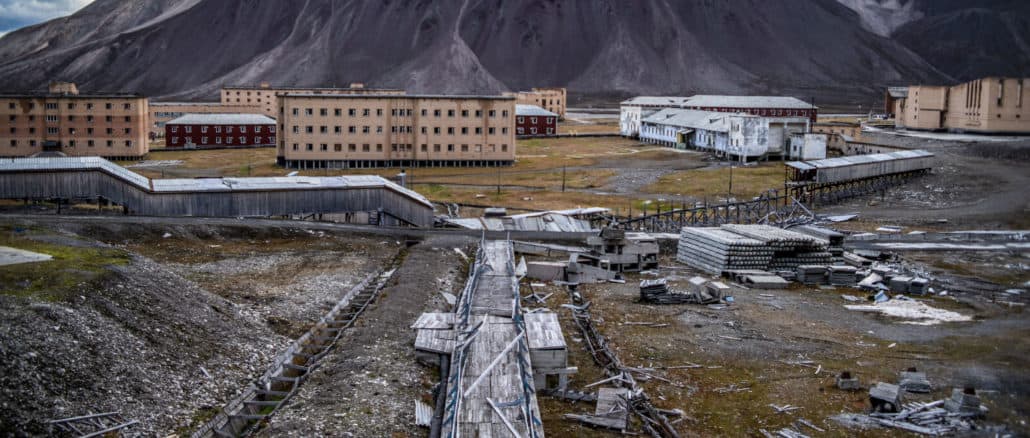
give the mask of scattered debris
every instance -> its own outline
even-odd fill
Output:
[[[900,386],[883,382],[879,382],[869,390],[869,395],[873,412],[898,412],[902,401]]]
[[[915,368],[909,368],[909,369],[900,373],[899,384],[900,388],[908,392],[917,393],[929,393],[933,389],[924,372],[920,372]]]
[[[58,431],[81,437],[99,437],[113,435],[120,435],[120,431],[139,423],[135,420],[126,420],[121,416],[121,412],[115,412],[111,412],[87,415],[55,420],[51,420],[47,422],[50,426]]]
[[[843,371],[837,376],[836,380],[836,384],[837,388],[844,390],[856,390],[860,389],[860,385],[858,377],[854,375],[849,371]]]
[[[787,404],[782,406],[778,406],[774,404],[767,405],[771,407],[779,414],[788,413],[794,412],[793,411],[801,409],[801,407],[794,406]]]
[[[660,304],[720,304],[725,302],[724,300],[731,298],[727,294],[731,288],[720,282],[712,282],[700,277],[690,278],[690,291],[677,291],[668,289],[667,279],[642,280],[640,284],[640,298],[642,302]]]

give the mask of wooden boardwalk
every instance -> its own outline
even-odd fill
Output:
[[[534,386],[525,321],[522,316],[517,279],[515,275],[513,247],[510,241],[484,241],[477,255],[477,259],[459,303],[455,319],[456,337],[451,362],[442,437],[544,437]]]

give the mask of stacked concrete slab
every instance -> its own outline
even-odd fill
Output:
[[[765,225],[743,225],[729,224],[716,228],[684,228],[681,233],[677,258],[680,262],[705,271],[717,274],[738,270],[786,271],[795,272],[800,265],[831,265],[834,256],[827,250],[828,241],[813,236]]]
[[[764,270],[768,268],[773,256],[774,249],[760,241],[718,228],[699,228],[687,227],[682,230],[678,248],[677,260],[695,268],[718,275],[726,271],[741,270]]]

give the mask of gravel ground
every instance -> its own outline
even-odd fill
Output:
[[[436,237],[411,247],[405,259],[389,281],[374,305],[361,316],[355,326],[342,336],[337,346],[286,407],[271,419],[268,427],[261,432],[261,436],[419,436],[425,433],[414,426],[414,400],[431,401],[430,389],[438,379],[438,371],[417,365],[414,355],[414,331],[409,328],[422,312],[450,310],[440,292],[458,293],[463,285],[465,261],[452,248],[459,248],[470,254],[469,239],[453,237]]]
[[[270,331],[264,323],[246,314],[232,303],[206,291],[148,259],[134,256],[130,265],[116,268],[112,279],[97,287],[83,285],[76,297],[66,302],[46,302],[0,295],[0,389],[0,401],[5,413],[0,419],[0,435],[46,434],[45,420],[78,416],[93,412],[118,411],[141,423],[132,432],[145,436],[163,436],[190,425],[199,410],[211,408],[236,395],[240,387],[261,371],[288,340]]]

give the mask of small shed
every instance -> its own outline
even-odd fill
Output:
[[[415,348],[417,361],[435,366],[439,365],[441,355],[449,355],[454,351],[455,337],[453,328],[455,315],[451,313],[423,313],[411,327],[416,330]]]
[[[547,388],[547,377],[552,375],[561,380],[569,373],[575,371],[567,367],[568,355],[568,349],[561,328],[557,313],[549,312],[535,312],[524,315],[531,362],[533,366],[535,385],[537,389]]]

